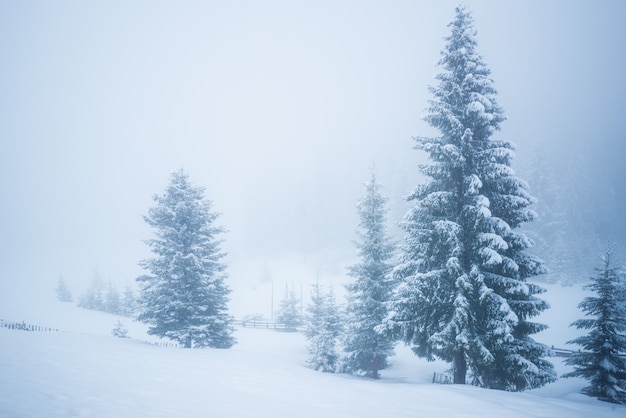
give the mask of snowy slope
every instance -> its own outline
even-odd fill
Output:
[[[626,417],[626,407],[603,403],[578,393],[585,383],[577,379],[561,380],[544,388],[522,393],[509,393],[466,386],[439,385],[430,383],[433,371],[445,371],[445,364],[424,362],[415,358],[406,347],[399,346],[391,369],[385,371],[380,381],[314,372],[303,366],[306,356],[305,343],[302,335],[264,330],[239,329],[236,334],[239,343],[230,350],[189,350],[161,347],[131,339],[113,338],[110,333],[118,317],[55,302],[35,311],[16,304],[12,308],[0,307],[0,318],[7,320],[24,320],[58,328],[67,332],[27,332],[0,328],[0,417],[206,417],[409,417],[437,415],[443,417]],[[130,336],[147,341],[145,326],[125,320]],[[573,288],[563,288],[568,297],[578,296]],[[558,359],[553,359],[560,373],[565,370]],[[571,320],[561,315],[559,321]],[[557,332],[546,335],[557,338]],[[16,317],[30,314],[29,318]]]

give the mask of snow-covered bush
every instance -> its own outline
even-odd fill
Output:
[[[123,325],[121,321],[117,321],[116,325],[115,326],[112,331],[112,335],[119,338],[126,338],[128,333],[128,332],[127,328]]]

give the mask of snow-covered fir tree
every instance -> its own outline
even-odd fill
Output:
[[[90,286],[85,290],[79,299],[78,306],[87,309],[102,311],[106,311],[105,294],[105,289],[104,282],[97,270],[96,270]]]
[[[325,298],[326,310],[325,321],[328,334],[333,337],[334,340],[337,340],[344,330],[343,322],[344,324],[344,317],[341,308],[337,303],[333,287],[331,286],[326,293]]]
[[[278,311],[276,314],[276,322],[284,325],[286,329],[294,330],[301,324],[302,320],[300,300],[297,297],[294,289],[289,290],[286,285],[284,297],[279,303]]]
[[[195,347],[230,348],[234,343],[232,319],[227,310],[230,290],[226,283],[226,266],[222,261],[224,254],[220,248],[221,241],[220,236],[225,230],[215,224],[218,214],[212,211],[212,203],[204,198],[204,188],[193,186],[183,169],[172,173],[165,193],[154,197],[155,204],[143,219],[154,229],[155,238],[146,241],[155,257],[139,262],[148,273],[137,278],[140,288],[140,305],[138,319],[150,325],[148,333],[176,341],[188,348]]]
[[[338,309],[332,288],[325,295],[318,280],[313,287],[311,294],[311,302],[307,305],[306,326],[304,333],[307,340],[307,347],[309,354],[307,361],[307,366],[315,370],[328,373],[335,372],[338,366],[337,341],[341,328]]]
[[[416,188],[408,198],[414,203],[402,223],[406,233],[400,264],[394,268],[393,277],[400,282],[389,307],[390,313],[381,328],[410,346],[417,355],[429,358],[437,357],[452,363],[454,383],[463,384],[471,371],[473,383],[484,387],[517,391],[541,386],[557,379],[552,364],[544,360],[549,351],[547,347],[534,341],[531,336],[547,327],[528,320],[548,308],[548,304],[536,296],[544,290],[526,280],[545,271],[542,262],[527,253],[533,244],[518,228],[536,217],[530,207],[533,201],[527,190],[527,184],[516,176],[511,167],[514,146],[509,142],[491,138],[506,118],[497,101],[497,93],[484,60],[478,52],[472,16],[465,6],[456,8],[456,16],[449,26],[451,30],[439,61],[438,85],[430,90],[434,97],[429,104],[424,120],[441,133],[437,138],[416,138],[416,147],[428,154],[431,163],[421,166],[421,171],[429,180]]]
[[[518,165],[518,169],[530,183],[536,202],[533,207],[539,217],[533,222],[523,226],[524,231],[535,243],[533,250],[542,257],[549,269],[549,273],[543,276],[542,280],[570,285],[575,281],[584,281],[585,277],[579,273],[595,263],[595,254],[603,252],[604,247],[604,234],[599,234],[595,221],[589,221],[595,212],[593,203],[598,199],[591,199],[586,194],[590,190],[596,189],[593,184],[598,179],[593,179],[586,173],[581,173],[580,166],[591,166],[589,161],[581,151],[569,150],[567,156],[561,164],[556,164],[548,158],[544,149],[540,147],[533,151],[526,161]]]
[[[105,311],[109,313],[116,314],[122,314],[122,303],[121,298],[119,292],[115,286],[109,281],[105,298]]]
[[[57,299],[62,302],[72,302],[72,294],[67,284],[62,276],[60,276],[58,280],[57,285],[55,289],[56,291]]]
[[[602,400],[617,403],[626,403],[626,284],[623,275],[619,274],[615,261],[615,249],[609,246],[602,258],[602,267],[596,269],[596,274],[585,288],[593,292],[594,296],[586,297],[578,306],[586,314],[587,318],[575,321],[572,325],[579,329],[588,330],[588,334],[569,341],[568,344],[578,344],[583,350],[565,359],[566,364],[574,366],[574,371],[564,374],[563,377],[581,377],[589,380],[589,386],[583,389],[584,393]]]
[[[134,317],[137,313],[137,299],[133,290],[130,286],[126,286],[121,299],[120,314],[126,316],[130,317]]]
[[[394,342],[376,330],[387,315],[387,303],[392,292],[393,282],[390,275],[395,246],[387,234],[386,219],[387,210],[386,203],[387,199],[381,194],[374,170],[372,170],[371,178],[365,187],[365,196],[358,202],[358,210],[360,218],[358,236],[356,244],[360,261],[349,268],[349,275],[355,280],[346,286],[347,294],[347,301],[343,347],[344,355],[341,362],[341,370],[348,373],[359,374],[374,378],[379,378],[379,371],[387,366],[387,358],[393,354]]]
[[[112,331],[112,335],[119,338],[126,338],[128,335],[128,331],[127,329],[122,322],[118,320],[114,327]]]
[[[554,283],[559,282],[565,284],[570,282],[572,277],[568,270],[579,267],[574,260],[571,242],[567,236],[568,225],[566,207],[570,205],[569,199],[565,198],[562,187],[556,179],[563,174],[558,172],[558,168],[550,164],[543,149],[537,147],[526,162],[518,165],[517,171],[523,173],[530,183],[536,199],[534,209],[538,214],[538,218],[534,221],[523,226],[523,230],[534,243],[534,251],[538,253],[549,267],[549,272],[542,277],[543,280]]]
[[[133,316],[135,310],[134,301],[128,300],[128,295],[121,296],[115,285],[110,280],[106,286],[97,270],[90,285],[81,296],[78,302],[78,306],[87,309],[101,311],[114,314],[129,316]]]

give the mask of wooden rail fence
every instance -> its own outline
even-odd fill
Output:
[[[447,373],[440,373],[434,372],[433,376],[432,383],[443,384],[452,384],[453,380],[451,375]]]
[[[297,332],[298,330],[296,326],[277,323],[272,321],[254,320],[235,320],[234,324],[240,326],[244,328],[265,329],[271,329],[280,332]]]
[[[253,320],[235,320],[234,324],[244,328],[263,329],[271,329],[280,332],[298,332],[297,327],[279,323],[273,321]],[[0,328],[5,328],[15,330],[41,332],[60,332],[60,330],[55,328],[26,323],[25,321],[17,322],[10,322],[0,319]],[[551,356],[558,357],[569,357],[581,351],[559,348],[551,346]],[[440,373],[434,372],[432,383],[448,384],[453,382],[450,375],[446,373]],[[179,344],[172,342],[152,342],[134,339],[138,341],[163,347],[180,347]],[[620,356],[626,358],[626,354]]]
[[[6,328],[12,330],[40,332],[65,332],[55,328],[50,327],[46,327],[39,325],[29,324],[24,321],[20,322],[7,322],[0,318],[0,328]],[[163,341],[151,341],[143,340],[135,338],[128,338],[134,341],[147,344],[154,345],[161,347],[176,348],[182,347],[181,345],[175,342]]]
[[[15,330],[29,331],[48,332],[59,332],[59,330],[55,328],[41,326],[39,325],[28,324],[24,321],[20,322],[7,322],[0,318],[0,327]]]

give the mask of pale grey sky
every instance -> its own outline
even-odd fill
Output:
[[[352,261],[357,216],[355,206],[374,160],[391,206],[390,222],[397,222],[405,209],[402,199],[418,182],[417,166],[424,156],[413,150],[412,136],[433,134],[420,118],[430,96],[427,92],[457,1],[92,1],[0,1],[0,184],[3,204],[0,208],[0,294],[10,295],[41,282],[49,293],[61,274],[78,294],[92,279],[95,269],[121,286],[141,273],[136,262],[150,255],[142,240],[152,236],[142,218],[152,204],[151,195],[164,191],[170,171],[184,167],[195,184],[205,186],[207,196],[222,215],[220,221],[229,231],[224,242],[235,290],[254,284],[267,269],[275,280],[313,281],[316,274],[341,282],[346,264]],[[600,144],[614,160],[616,174],[625,174],[616,156],[624,156],[624,128],[622,112],[626,104],[624,30],[626,3],[619,1],[466,1],[474,13],[479,45],[500,93],[500,102],[509,117],[498,136],[516,142],[520,160],[537,147],[546,147],[555,161],[566,159],[568,150]]]

